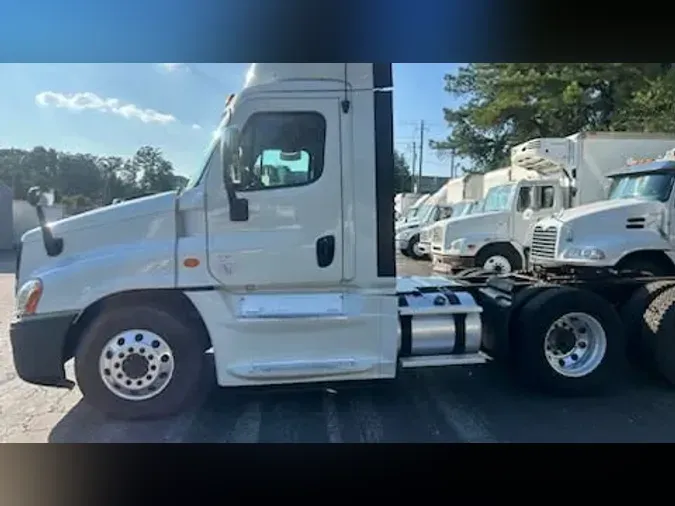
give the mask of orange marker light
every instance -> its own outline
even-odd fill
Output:
[[[27,301],[25,305],[25,314],[30,315],[34,314],[36,312],[38,304],[42,294],[42,284],[39,284],[30,294]]]
[[[200,262],[199,259],[193,257],[189,257],[184,260],[183,265],[188,268],[193,268],[199,266]]]

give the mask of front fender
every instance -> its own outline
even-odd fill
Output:
[[[475,256],[483,247],[491,243],[504,242],[512,243],[511,239],[500,234],[496,234],[493,232],[478,232],[464,235],[452,241],[449,246],[449,254],[458,256],[467,257]]]
[[[120,292],[144,289],[174,288],[176,284],[176,272],[174,248],[174,241],[167,239],[141,241],[137,243],[91,250],[80,256],[72,257],[42,270],[38,268],[30,274],[30,278],[41,278],[43,285],[43,293],[37,308],[37,314],[43,314],[68,311],[81,311],[100,299]]]

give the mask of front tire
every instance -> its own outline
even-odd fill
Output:
[[[407,256],[415,260],[422,260],[425,256],[419,251],[418,244],[420,239],[419,234],[415,234],[409,241],[408,246],[406,249],[406,256]]]
[[[518,375],[530,385],[550,393],[565,395],[583,395],[607,389],[615,384],[622,376],[625,363],[625,343],[621,320],[612,305],[593,292],[567,287],[557,287],[541,292],[524,305],[517,316],[512,337],[512,357]]]
[[[476,256],[475,267],[498,274],[506,274],[517,271],[522,270],[522,260],[520,256],[512,247],[499,245],[489,245],[480,250]]]
[[[198,406],[208,391],[208,366],[205,352],[208,347],[208,339],[179,315],[174,315],[167,309],[149,306],[120,306],[104,311],[85,330],[75,356],[75,371],[77,380],[85,401],[98,410],[114,418],[130,420],[166,417]]]

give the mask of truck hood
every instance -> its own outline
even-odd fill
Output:
[[[175,206],[176,192],[171,191],[99,208],[49,224],[54,236],[62,236],[73,232],[91,228],[101,228],[113,222],[120,223],[130,219],[137,219],[146,216],[169,211]],[[27,232],[23,237],[23,242],[27,243],[42,240],[40,229],[36,228]]]
[[[564,224],[586,218],[595,218],[608,213],[612,213],[619,219],[623,218],[625,219],[644,216],[644,215],[660,211],[663,206],[660,202],[634,198],[632,199],[624,199],[601,201],[565,210],[555,215],[554,218],[558,221]]]
[[[507,227],[510,216],[510,212],[506,211],[498,211],[452,218],[445,220],[437,225],[442,230],[442,234],[436,233],[432,233],[432,242],[441,242],[446,245],[456,239],[458,239],[465,235],[480,232],[493,232],[496,234],[505,227]]]
[[[411,228],[418,227],[421,225],[421,221],[416,219],[412,220],[403,222],[397,222],[395,227],[395,231],[398,232],[407,229]]]

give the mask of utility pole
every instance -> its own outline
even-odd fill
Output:
[[[417,153],[416,144],[417,143],[413,142],[412,147],[412,153],[411,176],[411,182],[413,194],[418,192],[418,184],[416,178],[416,161]]]
[[[422,179],[423,162],[424,142],[424,120],[421,120],[420,129],[420,148],[419,171],[419,176],[418,185],[422,186],[421,185]]]
[[[451,159],[450,157],[451,163],[451,177],[453,180],[456,176],[455,167],[455,150],[453,147],[451,150]]]

